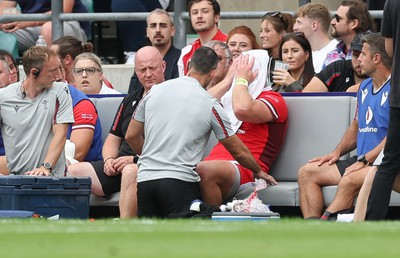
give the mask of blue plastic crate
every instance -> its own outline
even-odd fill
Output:
[[[89,215],[89,204],[91,189],[91,179],[88,177],[44,177],[22,176],[11,175],[13,176],[0,176],[0,210],[23,210],[32,211],[44,217],[51,217],[57,215],[61,218],[75,218],[86,219]]]

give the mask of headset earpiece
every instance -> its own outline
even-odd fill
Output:
[[[40,73],[40,70],[38,69],[34,69],[33,71],[32,69],[32,73],[34,77],[34,78],[38,77]]]

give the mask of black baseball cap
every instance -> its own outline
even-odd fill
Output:
[[[364,33],[359,33],[354,37],[352,42],[351,43],[350,50],[353,51],[353,50],[361,52],[363,44],[362,39],[364,35],[370,34],[367,32],[362,32]]]

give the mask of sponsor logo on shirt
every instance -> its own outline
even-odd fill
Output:
[[[366,124],[367,126],[363,128],[359,128],[359,132],[362,133],[374,133],[378,132],[378,128],[374,127],[369,127],[368,125],[371,121],[373,119],[374,113],[373,115],[373,111],[369,106],[365,115]]]
[[[85,120],[93,120],[93,115],[89,113],[90,114],[81,114],[81,118]]]
[[[244,134],[247,132],[241,129],[238,129],[237,132],[237,134]]]

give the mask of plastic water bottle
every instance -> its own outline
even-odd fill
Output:
[[[41,35],[40,34],[36,42],[36,46],[47,46],[47,45],[46,41],[45,41],[43,36]]]

